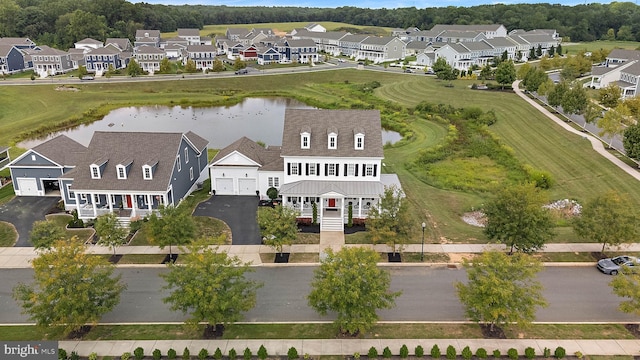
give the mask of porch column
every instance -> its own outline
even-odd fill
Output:
[[[361,218],[362,218],[362,197],[359,197],[358,208],[358,217]]]
[[[341,203],[340,206],[340,218],[343,223],[344,223],[344,213],[345,199],[344,197],[340,199],[339,199]]]
[[[107,199],[109,211],[111,213],[113,213],[113,205],[114,195],[112,194],[107,194]]]
[[[93,214],[94,218],[97,217],[97,211],[95,195],[94,193],[90,193],[91,199],[92,208],[93,210]]]
[[[320,197],[319,205],[320,225],[323,225],[322,224],[323,216],[323,207],[324,198],[322,197]],[[321,226],[321,230],[322,228],[322,226]]]
[[[300,212],[300,215],[302,215],[304,209],[303,204],[304,206],[304,197],[300,197],[299,199],[300,199],[299,204],[300,210],[299,208]]]
[[[162,195],[163,205],[166,205],[168,201],[166,192],[165,194]]]
[[[146,195],[147,199],[147,210],[150,211],[152,210],[152,207],[153,195]]]
[[[137,198],[135,194],[130,194],[132,201],[131,208],[132,210],[131,217],[135,217],[136,216],[137,202]]]
[[[74,192],[74,196],[76,204],[76,210],[79,217],[80,215],[80,205],[79,196],[77,192]]]

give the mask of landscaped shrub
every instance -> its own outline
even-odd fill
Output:
[[[432,358],[438,358],[441,356],[441,352],[437,344],[434,344],[434,345],[431,349],[430,353]]]
[[[198,359],[201,360],[205,360],[209,355],[208,350],[204,348],[203,348],[199,351],[198,355]]]
[[[487,358],[487,352],[484,348],[480,348],[476,350],[476,357],[480,358],[478,359],[483,359]]]
[[[136,360],[142,360],[144,356],[144,349],[141,347],[137,347],[134,351],[134,356]]]
[[[518,358],[518,353],[517,349],[513,348],[509,348],[507,353],[508,357],[513,360],[517,360]]]
[[[266,348],[265,349],[264,345],[261,345],[259,349],[257,354],[259,359],[264,360],[268,357],[268,354]]]
[[[455,359],[457,354],[456,355],[456,350],[454,346],[450,345],[447,347],[446,354],[446,358],[449,359]]]
[[[243,356],[244,360],[251,360],[252,356],[252,354],[251,350],[247,347],[247,349],[246,347],[243,353]]]
[[[422,346],[421,345],[417,345],[419,346],[416,346],[414,351],[415,357],[416,357],[420,358],[424,356],[424,350]]]
[[[312,204],[312,223],[313,225],[317,225],[318,214],[318,210],[317,205],[314,201]]]
[[[237,353],[235,349],[233,348],[232,347],[229,351],[228,355],[230,360],[235,360],[237,357]]]
[[[461,354],[463,358],[463,359],[468,360],[473,356],[473,354],[470,349],[469,346],[467,346],[462,350]]]
[[[66,360],[67,358],[67,353],[65,349],[59,348],[58,351],[58,359],[61,360]]]
[[[218,360],[222,359],[223,356],[221,351],[220,348],[216,348],[216,349],[213,356],[214,358],[214,359]]]
[[[565,357],[566,355],[566,350],[562,347],[557,347],[554,352],[554,357],[558,359],[561,359]]]
[[[389,348],[390,347],[385,347],[383,350],[383,357],[386,358],[391,358],[392,354]]]
[[[131,358],[131,354],[130,352],[126,352],[121,355],[121,360],[129,360]]]
[[[551,350],[549,348],[545,347],[543,351],[543,357],[545,358],[549,358],[551,355]]]
[[[348,220],[347,227],[349,227],[349,228],[353,226],[353,210],[352,205],[349,205],[348,208]]]
[[[152,352],[152,356],[154,360],[160,360],[162,356],[161,351],[162,350],[156,349]]]
[[[535,356],[535,349],[531,347],[527,347],[525,350],[525,357],[528,359],[533,359]]]
[[[167,356],[169,360],[171,360],[176,359],[177,355],[177,353],[175,349],[170,348],[167,353]]]
[[[185,360],[189,360],[190,358],[190,349],[189,351],[188,347],[185,347],[183,351],[182,359]]]
[[[376,359],[378,356],[378,352],[376,348],[372,346],[369,350],[367,355],[369,359]]]
[[[93,352],[89,354],[88,359],[89,360],[97,360],[98,358],[98,356],[96,352]]]
[[[408,348],[404,343],[400,349],[399,356],[404,359],[408,357],[409,353]]]
[[[290,347],[287,353],[287,357],[289,360],[298,359],[299,357],[297,350],[295,347]]]
[[[69,357],[70,360],[79,360],[80,358],[80,356],[76,353],[78,352],[72,351]]]
[[[497,359],[501,357],[501,353],[499,349],[495,349],[493,352],[493,357]]]

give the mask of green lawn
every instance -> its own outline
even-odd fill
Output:
[[[14,245],[17,240],[18,236],[17,232],[14,226],[6,222],[0,221],[0,247],[9,247]]]
[[[249,29],[256,28],[268,28],[272,29],[277,33],[290,33],[292,29],[303,28],[310,23],[306,22],[286,22],[284,23],[267,23],[245,24],[233,24],[211,25],[205,25],[203,29],[200,32],[201,36],[208,36],[212,34],[222,35],[225,34],[228,28],[245,28]],[[369,30],[376,33],[387,35],[391,33],[392,28],[386,27],[378,27],[354,25],[345,23],[324,21],[326,22],[316,22],[330,31],[343,27]],[[177,31],[175,32],[162,33],[162,38],[169,38],[177,36]]]
[[[640,46],[640,42],[626,41],[594,41],[592,42],[570,43],[570,45],[563,44],[563,52],[567,52],[574,55],[581,51],[592,52],[601,49],[611,50],[616,48],[629,49],[638,49]]]

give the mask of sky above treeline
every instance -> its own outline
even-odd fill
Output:
[[[502,1],[480,0],[423,0],[419,1],[411,0],[398,0],[394,1],[382,0],[326,0],[322,1],[312,0],[227,0],[223,1],[213,0],[143,0],[145,1],[129,0],[134,3],[143,2],[153,4],[176,5],[215,5],[238,6],[269,6],[317,7],[328,8],[333,8],[345,6],[350,6],[362,8],[370,8],[374,9],[385,8],[389,9],[396,8],[416,7],[417,8],[437,7],[456,6],[467,7],[500,3],[505,4],[530,3],[550,3],[571,6],[582,4],[596,3],[609,3],[612,1],[578,1],[574,0],[544,1],[526,1],[510,0]]]

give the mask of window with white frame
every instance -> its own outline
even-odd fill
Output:
[[[95,165],[91,165],[91,178],[94,179],[100,179],[101,177],[100,170],[99,166]]]
[[[67,192],[69,199],[73,199],[75,202],[75,192],[70,189],[72,185],[73,184],[66,184],[66,185]]]
[[[100,195],[96,194],[94,194],[94,203],[96,204],[100,204]]]
[[[301,148],[304,149],[309,149],[310,147],[310,134],[305,132],[301,134]]]
[[[292,163],[290,164],[291,172],[290,170],[291,175],[298,175],[298,163]]]
[[[328,164],[328,168],[327,173],[328,176],[335,176],[336,166],[336,164]]]
[[[336,149],[337,147],[337,135],[335,134],[330,134],[328,138],[328,148],[331,149]]]
[[[181,161],[179,155],[178,155],[176,159],[176,166],[179,173],[181,170]]]
[[[273,187],[278,188],[279,186],[279,177],[268,177],[268,185],[269,187]]]
[[[188,148],[185,148],[184,151],[185,163],[186,165],[189,161],[189,155]]]
[[[125,166],[121,165],[117,165],[117,178],[120,179],[126,179],[127,177],[126,170]]]
[[[354,147],[356,150],[360,150],[364,149],[364,137],[362,134],[358,134],[355,136]]]
[[[190,167],[189,172],[190,176],[190,180],[193,180],[194,176],[193,171],[193,167]]]
[[[308,164],[309,170],[308,175],[316,175],[316,163],[310,163]]]
[[[143,167],[143,179],[148,180],[152,180],[152,169],[150,166],[146,165],[144,166]]]
[[[373,176],[373,168],[374,168],[373,164],[366,164],[365,171],[365,176]]]
[[[352,164],[347,164],[347,175],[350,176],[355,176],[355,164],[351,163]]]

